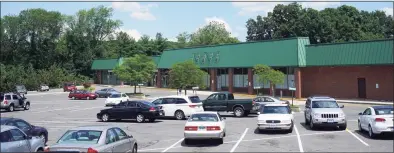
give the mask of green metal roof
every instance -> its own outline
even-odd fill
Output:
[[[151,57],[155,63],[157,65],[158,65],[161,58],[161,56],[151,56]]]
[[[304,45],[309,43],[309,39],[304,37],[299,37],[297,38],[292,38],[276,40],[269,40],[265,41],[241,43],[199,47],[178,49],[174,50],[167,50],[162,53],[158,66],[158,68],[171,68],[172,65],[176,63],[188,60],[192,60],[202,68],[206,68],[245,67],[252,67],[258,64],[264,64],[270,66],[299,66],[299,64],[305,63],[304,53],[299,55],[300,42]]]
[[[94,60],[91,67],[92,70],[111,70],[115,68],[119,63],[120,65],[120,60],[122,59],[96,59],[98,60]]]
[[[326,66],[365,65],[385,65],[394,63],[393,56],[393,47],[394,39],[386,39],[384,40],[361,41],[355,42],[339,43],[331,44],[309,45],[306,46],[306,66]]]

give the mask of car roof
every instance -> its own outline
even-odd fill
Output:
[[[70,130],[93,130],[102,131],[106,131],[106,130],[111,128],[115,128],[117,126],[105,125],[88,125],[84,126],[81,126],[69,129]]]
[[[184,98],[195,97],[198,95],[170,95],[172,96],[168,96],[160,97],[161,98]]]
[[[388,109],[393,108],[393,105],[384,105],[380,106],[372,106],[373,109]]]
[[[288,106],[288,104],[268,104],[264,105],[264,107],[267,106]]]
[[[18,127],[6,125],[1,125],[1,132],[7,131],[12,129],[16,129]]]
[[[313,101],[326,101],[328,100],[333,101],[337,101],[333,98],[328,96],[312,96],[307,98]]]

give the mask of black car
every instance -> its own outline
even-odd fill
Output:
[[[149,122],[154,122],[156,118],[157,118],[162,114],[158,106],[146,101],[126,101],[118,104],[111,108],[101,110],[98,114],[97,112],[97,118],[105,122],[113,119],[117,120],[126,119],[136,119],[138,123],[145,122],[145,118],[149,120]]]
[[[0,125],[8,125],[17,127],[27,134],[29,136],[38,136],[45,140],[45,144],[48,140],[48,132],[46,128],[32,125],[25,121],[21,119],[17,118],[0,117]]]

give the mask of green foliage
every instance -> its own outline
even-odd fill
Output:
[[[258,64],[259,65],[255,65],[253,69],[254,73],[258,75],[258,79],[256,80],[260,83],[263,83],[263,89],[264,87],[264,83],[265,83],[269,80],[268,75],[271,70],[271,68],[270,67],[266,65]]]
[[[283,84],[284,82],[285,74],[278,70],[271,69],[271,71],[270,69],[267,75],[267,78],[271,83],[275,85],[278,84]]]
[[[203,78],[206,74],[206,72],[202,71],[192,60],[188,60],[188,61],[178,63],[173,65],[169,73],[170,78],[169,79],[170,83],[169,83],[171,88],[174,88],[179,89],[177,88],[185,89],[188,87],[198,86],[202,89],[206,88],[205,87],[204,83]]]
[[[145,55],[144,55],[137,54],[130,58],[126,58],[122,64],[118,66],[113,70],[114,74],[118,76],[118,78],[122,80],[129,81],[135,85],[135,86],[139,83],[147,82],[152,76],[156,69],[156,66],[153,60],[149,57]],[[136,87],[135,89],[134,93],[135,91],[136,93]]]

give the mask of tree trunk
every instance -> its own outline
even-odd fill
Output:
[[[263,80],[262,90],[261,95],[264,95],[264,89],[265,85],[264,87],[265,82]]]
[[[187,95],[187,89],[185,87],[184,91],[185,89],[185,95]]]
[[[134,84],[134,92],[136,95],[136,88],[137,84],[135,82]]]

